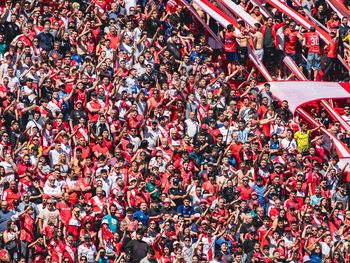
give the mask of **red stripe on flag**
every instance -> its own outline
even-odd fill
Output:
[[[344,83],[340,82],[339,85],[345,90],[349,93],[350,96],[350,83]]]

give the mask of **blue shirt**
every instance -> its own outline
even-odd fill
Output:
[[[182,205],[177,208],[177,212],[178,214],[182,214],[185,218],[189,218],[190,216],[194,214],[194,210],[192,206],[184,207],[186,206]]]
[[[321,263],[322,261],[322,254],[320,254],[312,253],[310,256],[310,263]]]
[[[195,62],[195,58],[198,57],[200,58],[200,62],[202,62],[204,60],[204,56],[202,54],[195,52],[197,51],[192,51],[190,54],[190,60],[191,62]]]
[[[257,193],[258,197],[258,199],[259,203],[263,205],[264,203],[265,205],[265,201],[263,196],[264,196],[265,189],[264,185],[261,186],[255,185],[253,186],[253,190]]]
[[[51,51],[49,50],[53,49],[54,38],[52,34],[50,33],[40,32],[37,36],[39,42],[39,46],[43,49],[47,51]]]
[[[108,215],[107,215],[102,218],[102,223],[104,220],[108,221],[108,225],[109,231],[110,229],[112,233],[116,233],[117,231],[118,224],[118,220],[116,216]]]
[[[133,215],[133,219],[137,219],[136,220],[143,223],[143,225],[147,225],[149,217],[149,215],[144,212],[140,210],[138,211],[136,211]]]
[[[103,257],[101,255],[98,261],[98,263],[109,263],[109,260],[107,256]]]
[[[12,211],[2,212],[4,211],[0,210],[0,233],[3,233],[7,228],[7,224],[11,219],[14,214],[14,212]]]
[[[323,196],[317,197],[316,195],[312,195],[314,196],[311,196],[311,203],[313,206],[318,205],[320,205],[320,203],[323,198]]]
[[[232,242],[229,240],[227,240],[222,237],[221,236],[218,240],[217,238],[216,245],[217,249],[221,249],[220,248],[222,244],[222,243],[226,242],[228,246],[228,250],[226,251],[230,252],[232,248]]]

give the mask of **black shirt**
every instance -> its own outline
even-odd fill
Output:
[[[185,191],[183,189],[179,188],[170,188],[168,192],[170,196],[171,195],[178,195],[183,196],[185,195]],[[176,199],[172,200],[176,203],[176,206],[179,206],[183,204],[183,198],[178,198],[180,199]]]
[[[128,242],[125,248],[125,250],[130,252],[130,256],[131,262],[139,263],[147,254],[148,245],[144,241],[136,240],[132,240]]]
[[[5,22],[4,24],[4,28],[5,38],[8,43],[9,43],[17,36],[21,34],[20,28],[19,27],[16,23],[10,22]]]
[[[154,35],[159,27],[160,27],[161,23],[158,19],[148,19],[146,23],[147,33],[147,37],[149,38],[153,38]]]
[[[79,122],[79,120],[82,116],[85,119],[87,119],[87,115],[86,111],[82,110],[75,109],[71,112],[70,117],[71,121],[72,119],[73,125],[73,126],[78,124]]]
[[[45,49],[43,50],[49,51],[53,49],[53,45],[54,39],[53,35],[50,33],[41,32],[37,37],[39,41],[39,44],[40,48]]]

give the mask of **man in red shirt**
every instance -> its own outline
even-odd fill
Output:
[[[328,45],[326,45],[325,49],[328,48],[328,50],[326,64],[324,72],[323,80],[328,81],[333,81],[337,79],[338,78],[339,80],[339,75],[337,75],[341,72],[339,66],[338,59],[337,59],[339,44],[339,30],[335,31],[337,32],[332,31],[330,34],[331,39]]]
[[[18,188],[17,184],[15,180],[14,180],[9,183],[9,188],[4,191],[2,198],[2,200],[7,201],[9,206],[9,209],[13,209],[13,201],[15,200],[19,200],[21,199],[21,195],[18,189]]]
[[[291,57],[295,62],[296,60],[296,47],[298,40],[302,40],[302,37],[297,30],[295,22],[291,22],[289,25],[289,27],[284,30],[285,39],[284,37],[285,45],[285,53],[286,55]]]
[[[64,193],[61,201],[57,203],[56,208],[59,210],[61,219],[63,224],[66,226],[67,226],[69,221],[71,217],[71,211],[72,207],[70,203],[69,202],[69,195],[68,193]]]
[[[252,194],[253,190],[249,185],[249,179],[246,177],[242,179],[243,183],[237,187],[237,190],[240,194],[241,199],[246,201],[250,200],[251,192]]]
[[[229,76],[235,69],[235,65],[234,67],[233,63],[238,63],[237,44],[236,40],[239,36],[235,33],[235,29],[232,24],[229,24],[223,33],[224,43],[224,49],[225,51],[227,64],[228,74]]]
[[[86,107],[88,112],[89,121],[92,122],[97,122],[98,118],[99,118],[99,114],[103,113],[103,107],[102,103],[98,100],[97,95],[96,93],[92,93],[91,96],[92,100],[91,101],[87,103]]]
[[[106,156],[110,154],[108,149],[107,147],[102,145],[103,139],[103,137],[102,136],[98,136],[95,146],[92,149],[92,151],[97,159],[99,157],[102,155]]]
[[[310,28],[310,32],[305,33],[304,36],[304,41],[303,46],[306,46],[308,49],[307,65],[307,69],[309,74],[309,79],[311,76],[311,71],[313,68],[314,74],[314,80],[316,80],[318,72],[321,68],[320,46],[320,37],[318,33],[316,31],[315,27],[311,26]]]

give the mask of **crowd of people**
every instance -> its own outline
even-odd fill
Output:
[[[239,2],[259,23],[248,30],[243,21],[238,21],[240,33],[231,24],[224,28],[195,5],[182,1],[91,0],[40,0],[22,1],[4,0],[0,4],[0,262],[59,263],[92,262],[137,263],[191,263],[218,262],[222,263],[279,262],[344,263],[350,261],[350,212],[349,207],[350,173],[346,166],[340,167],[339,158],[331,140],[320,131],[321,126],[350,146],[349,134],[320,107],[314,108],[311,114],[320,121],[318,126],[310,126],[288,109],[288,100],[278,101],[270,91],[270,87],[249,60],[247,47],[252,44],[257,55],[265,64],[275,79],[293,79],[294,75],[280,65],[283,54],[291,56],[300,66],[306,66],[306,74],[312,79],[317,79],[323,69],[325,79],[344,79],[349,76],[334,55],[346,56],[343,43],[350,39],[347,19],[338,20],[324,1],[302,0],[300,12],[309,12],[319,21],[329,27],[334,41],[328,47],[323,45],[314,29],[306,32],[293,21],[266,5],[273,17],[263,17],[258,7],[251,7],[248,0]],[[194,9],[218,37],[213,37],[193,15]],[[284,30],[284,49],[279,49],[278,27]],[[350,108],[343,100],[344,120],[350,121]],[[303,52],[306,56],[306,63],[301,59]],[[327,57],[325,66],[322,58]]]

